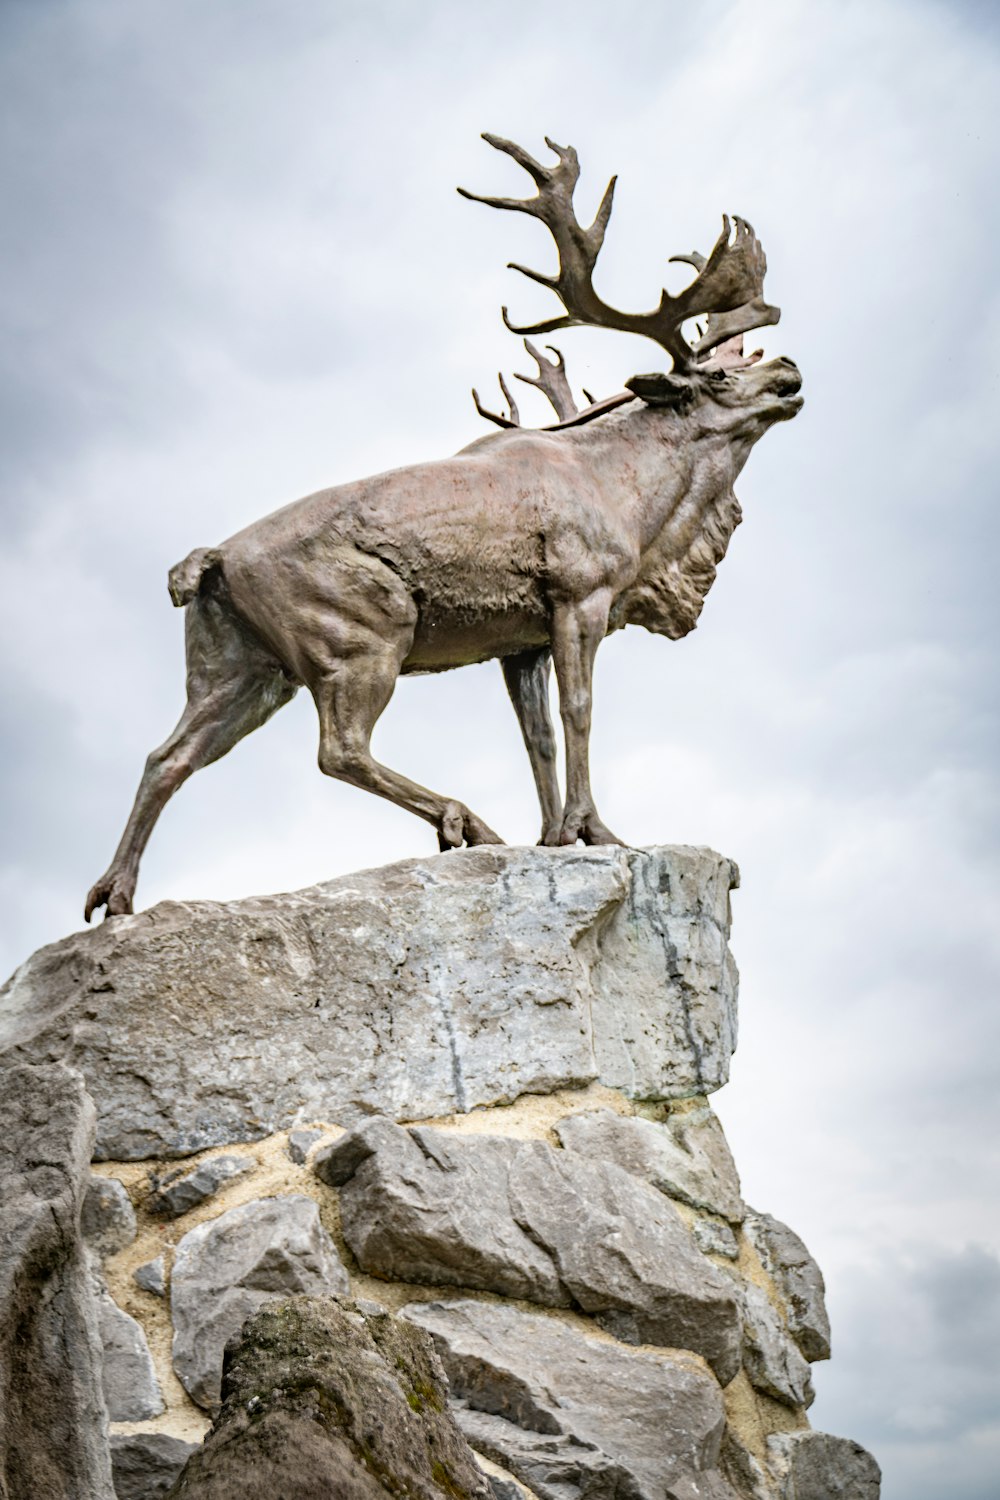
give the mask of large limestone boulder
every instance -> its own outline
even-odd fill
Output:
[[[408,1304],[402,1314],[432,1334],[445,1366],[459,1426],[477,1451],[503,1466],[543,1500],[663,1500],[666,1495],[682,1500],[739,1500],[718,1469],[724,1425],[723,1397],[717,1383],[697,1359],[672,1353],[630,1349],[586,1335],[551,1318],[502,1305],[460,1299],[452,1302]]]
[[[102,1395],[102,1356],[93,1279],[80,1228],[81,1211],[90,1179],[89,1167],[94,1134],[94,1110],[79,1076],[57,1065],[0,1069],[0,1367],[0,1494],[15,1500],[44,1496],[46,1500],[114,1500],[108,1446],[108,1418]]]
[[[736,1038],[736,971],[728,949],[729,893],[738,876],[733,863],[706,849],[523,849],[489,846],[355,874],[301,892],[228,903],[166,903],[135,917],[119,917],[38,951],[0,991],[0,1049],[28,1062],[66,1059],[83,1074],[98,1106],[98,1158],[128,1159],[189,1154],[214,1145],[257,1139],[305,1118],[341,1121],[381,1112],[398,1120],[427,1118],[598,1081],[645,1100],[706,1094],[725,1083]]]
[[[740,1317],[732,1279],[716,1270],[698,1250],[676,1208],[651,1186],[611,1163],[591,1160],[540,1141],[460,1134],[422,1127],[406,1130],[385,1120],[374,1122],[338,1142],[318,1158],[315,1170],[328,1182],[341,1188],[341,1218],[345,1239],[364,1270],[381,1277],[482,1290],[553,1306],[571,1306],[594,1315],[599,1324],[626,1342],[686,1348],[702,1354],[724,1382],[732,1378],[740,1364]]]
[[[360,1500],[493,1500],[486,1480],[447,1408],[447,1390],[441,1366],[428,1335],[371,1304],[338,1303],[330,1298],[298,1298],[270,1304],[253,1316],[227,1349],[222,1407],[202,1448],[190,1458],[170,1494],[173,1500]]]

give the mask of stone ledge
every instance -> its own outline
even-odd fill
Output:
[[[181,1156],[213,1146],[256,1140],[307,1117],[350,1124],[374,1112],[413,1121],[601,1081],[634,1099],[669,1100],[710,1092],[725,1084],[736,1039],[736,970],[728,947],[730,890],[739,882],[735,865],[711,850],[677,846],[647,850],[476,848],[355,874],[299,892],[232,902],[164,903],[141,915],[119,918],[41,949],[0,990],[0,1051],[25,1062],[65,1060],[82,1073],[98,1109],[98,1160]]]

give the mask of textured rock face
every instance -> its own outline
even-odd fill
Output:
[[[370,1304],[339,1304],[331,1299],[299,1298],[271,1304],[255,1315],[227,1350],[222,1408],[202,1449],[188,1462],[171,1494],[178,1500],[316,1500],[383,1500],[389,1496],[418,1500],[491,1500],[490,1488],[447,1409],[447,1393],[440,1364],[427,1335]]]
[[[223,1351],[228,1339],[238,1332],[245,1320],[269,1299],[291,1293],[350,1293],[350,1282],[334,1246],[320,1222],[317,1204],[303,1195],[284,1195],[235,1208],[186,1234],[178,1247],[171,1283],[171,1309],[174,1327],[173,1364],[178,1377],[197,1404],[211,1410],[218,1406]]]
[[[676,1209],[651,1187],[618,1167],[538,1142],[456,1134],[425,1128],[405,1130],[387,1121],[375,1121],[336,1144],[316,1162],[319,1175],[340,1187],[344,1236],[363,1269],[379,1276],[480,1289],[553,1306],[574,1306],[595,1315],[597,1322],[627,1342],[689,1348],[703,1355],[724,1382],[739,1369],[739,1316],[732,1282],[713,1268],[696,1247]]]
[[[416,1120],[598,1080],[637,1098],[674,1098],[705,1093],[725,1083],[736,1036],[736,973],[727,945],[733,864],[710,851],[692,848],[527,850],[489,846],[349,876],[299,893],[230,903],[166,903],[143,915],[117,919],[43,949],[20,968],[0,995],[0,1051],[15,1049],[25,1062],[63,1058],[81,1070],[98,1106],[98,1155],[111,1160],[180,1155],[218,1144],[257,1139],[299,1118],[348,1119],[373,1113]]]
[[[31,1495],[53,1500],[113,1500],[107,1433],[107,1415],[101,1393],[101,1358],[93,1283],[80,1231],[80,1213],[90,1177],[89,1166],[94,1134],[94,1110],[78,1077],[59,1065],[40,1068],[16,1067],[0,1071],[0,1138],[4,1148],[0,1166],[0,1492],[17,1500]]]
[[[595,1340],[554,1320],[503,1306],[463,1300],[407,1306],[402,1314],[433,1335],[447,1372],[459,1424],[473,1447],[506,1468],[544,1500],[611,1500],[624,1495],[636,1500],[661,1500],[664,1495],[704,1496],[716,1500],[738,1500],[717,1469],[725,1416],[720,1388],[696,1361],[680,1356],[633,1350]]]

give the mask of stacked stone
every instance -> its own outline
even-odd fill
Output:
[[[212,1455],[261,1440],[256,1417],[280,1435],[341,1410],[316,1350],[335,1328],[367,1370],[397,1324],[409,1328],[447,1372],[452,1419],[486,1471],[498,1500],[707,1496],[714,1500],[874,1500],[878,1467],[856,1444],[809,1430],[810,1362],[830,1355],[821,1274],[802,1243],[785,1225],[744,1205],[733,1159],[706,1094],[724,1084],[736,1038],[736,973],[727,944],[734,866],[708,850],[514,850],[489,848],[405,863],[287,896],[232,903],[169,904],[44,949],[18,971],[0,997],[0,1049],[19,1074],[82,1089],[62,1062],[80,1071],[97,1104],[96,1175],[80,1187],[81,1298],[102,1352],[101,1381],[118,1500],[164,1495],[190,1457],[177,1495],[212,1495],[239,1480]],[[426,1455],[403,1419],[398,1441],[428,1494],[479,1493],[450,1446],[447,1484],[434,1478],[436,1427]],[[258,1344],[285,1374],[244,1412]],[[329,1450],[341,1482],[370,1449],[342,1445],[343,1411]],[[359,1493],[404,1493],[369,1465]],[[310,1367],[307,1406],[287,1348]],[[99,1483],[49,1492],[106,1500]],[[210,1416],[219,1430],[199,1446]]]

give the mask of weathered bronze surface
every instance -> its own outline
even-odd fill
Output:
[[[597,647],[607,633],[633,623],[676,640],[693,629],[741,512],[732,487],[754,444],[770,426],[799,412],[801,379],[792,361],[743,354],[742,333],[779,317],[763,300],[764,254],[748,223],[728,220],[710,256],[682,256],[699,272],[689,287],[648,314],[622,313],[601,301],[591,276],[610,215],[613,180],[590,229],[578,224],[571,199],[580,172],[575,151],[548,143],[558,164],[543,167],[510,141],[484,137],[530,172],[539,193],[529,200],[480,199],[541,218],[555,239],[561,264],[555,277],[516,268],[557,292],[566,313],[529,328],[508,327],[524,335],[587,324],[640,333],[671,354],[672,372],[633,377],[627,391],[577,413],[560,355],[553,364],[527,345],[539,364],[538,377],[520,377],[546,391],[560,420],[548,430],[521,429],[513,402],[499,432],[479,438],[451,459],[408,467],[313,494],[266,517],[214,548],[196,549],[169,573],[170,597],[186,608],[187,706],[174,732],[148,759],[132,812],[112,864],[88,895],[85,914],[131,912],[141,853],[168,798],[192,772],[222,756],[306,685],[319,710],[321,771],[398,803],[435,825],[442,849],[502,840],[464,804],[425,788],[372,759],[369,738],[400,674],[438,671],[499,658],[530,758],[541,805],[543,844],[619,842],[598,817],[591,794],[588,761],[592,668]],[[548,699],[550,661],[555,668],[566,747],[566,797],[560,796]],[[693,345],[683,337],[682,323],[699,315],[707,320]]]

